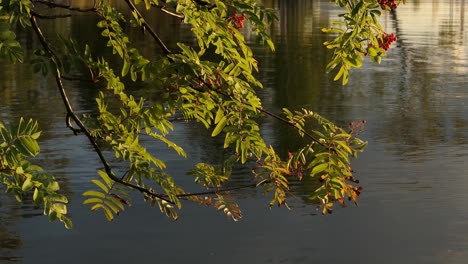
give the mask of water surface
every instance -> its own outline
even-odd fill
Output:
[[[352,165],[364,188],[359,207],[338,208],[333,215],[323,216],[303,198],[307,188],[295,188],[292,209],[279,208],[268,209],[266,198],[252,189],[237,193],[244,213],[243,220],[235,224],[211,208],[186,204],[177,223],[168,219],[136,198],[131,208],[110,224],[102,216],[83,207],[81,193],[91,187],[90,181],[100,164],[85,138],[73,136],[64,124],[65,110],[52,80],[33,74],[28,65],[0,66],[0,119],[6,123],[22,115],[38,119],[43,131],[41,165],[59,178],[65,191],[72,197],[70,208],[75,227],[69,232],[58,223],[50,224],[40,211],[27,204],[22,206],[1,194],[0,201],[0,263],[101,263],[157,262],[162,263],[441,263],[465,263],[468,256],[468,179],[468,26],[465,1],[409,1],[392,15],[388,14],[381,19],[387,32],[396,32],[398,39],[381,65],[366,63],[363,69],[353,71],[349,85],[342,87],[323,71],[330,55],[321,44],[330,37],[320,32],[340,12],[327,1],[281,0],[270,3],[278,12],[280,20],[271,30],[278,50],[273,55],[256,46],[261,71],[259,75],[266,88],[260,92],[267,108],[278,112],[282,107],[311,109],[342,125],[354,120],[368,120],[362,137],[369,141],[369,147]],[[165,152],[161,153],[179,182],[189,181],[184,171],[198,161],[219,161],[219,142],[213,139],[195,123],[176,123],[172,138],[187,149],[191,159],[184,160]],[[280,123],[266,119],[261,123],[268,141],[284,150],[297,143]],[[94,33],[86,31],[97,21],[83,15],[79,19],[53,25],[56,32],[81,32],[82,41],[94,41]],[[87,99],[96,93],[82,84],[67,83],[73,102],[80,111],[92,111],[96,107]],[[175,30],[169,31],[156,27],[172,43],[178,39],[192,41],[187,31],[173,20],[158,16],[151,18],[152,23],[173,23]],[[240,184],[249,180],[242,171],[235,174],[235,182]],[[26,44],[34,47],[38,41],[32,36],[24,36]],[[136,35],[142,45],[148,42],[148,38]]]

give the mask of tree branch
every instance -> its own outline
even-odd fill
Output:
[[[56,66],[55,80],[58,87],[67,112],[66,123],[68,128],[72,130],[75,135],[80,132],[84,133],[93,147],[103,165],[106,172],[113,181],[134,189],[153,197],[163,200],[169,203],[174,204],[166,194],[158,194],[149,189],[125,181],[124,177],[120,178],[115,176],[111,167],[104,156],[95,139],[74,111],[66,93],[62,80],[76,80],[76,78],[71,78],[66,76],[62,76],[60,69]],[[54,16],[46,16],[40,15],[31,11],[31,24],[45,50],[48,52],[50,57],[55,64],[58,65],[58,57],[48,43],[40,29],[35,18],[54,18]],[[259,183],[255,183],[239,186],[206,191],[202,192],[186,193],[175,195],[176,197],[181,198],[195,196],[210,195],[248,188],[254,188],[267,183],[271,182],[271,180],[266,180]],[[166,55],[172,54],[171,52],[151,27],[145,20],[134,4],[129,0],[125,0],[130,9],[134,12],[142,22],[142,27],[147,30],[156,41]],[[301,132],[313,141],[323,145],[320,141],[306,131],[298,127],[293,123],[288,120],[262,108],[257,108],[257,110],[265,114],[291,126]],[[40,0],[33,1],[54,8],[61,8],[73,11],[85,12],[96,11],[95,7],[88,9],[81,9],[72,7],[68,5],[63,5]],[[215,88],[204,80],[201,76],[196,76],[205,88],[216,92],[225,97],[231,98],[229,95]],[[72,121],[79,127],[79,129],[73,128]]]
[[[38,18],[43,19],[51,19],[66,18],[71,17],[71,14],[52,15],[45,15],[39,14],[33,11],[31,11],[31,14]]]

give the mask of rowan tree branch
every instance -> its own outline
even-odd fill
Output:
[[[132,184],[121,179],[114,174],[111,167],[104,156],[96,141],[84,124],[74,111],[66,93],[62,80],[60,68],[56,66],[56,71],[54,75],[56,83],[60,93],[67,112],[67,126],[76,134],[77,130],[69,125],[72,123],[68,120],[71,119],[80,127],[80,131],[84,133],[96,152],[108,175],[112,180],[121,184],[139,191],[148,195],[165,201],[174,205],[174,202],[166,198],[164,195],[158,194],[140,186]],[[35,14],[31,12],[31,16],[30,20],[32,27],[39,39],[41,44],[48,54],[51,60],[57,65],[58,58],[56,54],[50,46],[37,23]]]
[[[74,111],[66,93],[62,79],[71,80],[78,80],[75,78],[71,78],[66,76],[62,76],[60,69],[56,67],[55,79],[67,111],[66,123],[68,128],[72,130],[75,135],[81,132],[86,136],[98,155],[100,160],[103,165],[106,172],[113,181],[134,189],[153,197],[163,200],[174,205],[174,202],[168,199],[168,195],[164,194],[158,194],[149,189],[136,185],[130,183],[124,180],[124,177],[120,178],[115,176],[110,165],[105,158],[95,139]],[[181,198],[195,196],[210,195],[229,192],[230,191],[256,187],[271,182],[271,180],[266,180],[259,183],[254,183],[240,186],[216,189],[202,192],[186,193],[175,195],[176,197]],[[46,16],[40,15],[32,11],[31,23],[35,32],[44,48],[49,54],[50,58],[58,65],[58,57],[52,49],[41,31],[36,21],[35,17],[40,18],[54,18],[51,16]],[[155,40],[166,55],[173,53],[167,47],[154,30],[147,23],[142,15],[133,3],[129,0],[125,0],[130,9],[136,14],[141,21],[142,25]],[[277,115],[262,108],[257,108],[257,110],[265,114],[289,125],[302,132],[313,141],[323,145],[320,141],[306,131],[298,127],[293,123]],[[52,8],[61,8],[73,11],[86,12],[97,11],[95,7],[88,9],[81,9],[72,7],[68,5],[63,5],[40,0],[36,0],[35,2],[46,5]],[[215,88],[204,80],[201,76],[197,76],[200,82],[211,91],[214,91],[225,97],[232,98],[229,95]],[[71,121],[73,121],[80,129],[74,128]]]

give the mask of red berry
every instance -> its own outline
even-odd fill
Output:
[[[245,18],[246,18],[244,14],[240,15],[236,13],[231,17],[231,18],[234,24],[234,27],[239,30],[240,29],[242,29],[244,25],[243,25]]]
[[[388,34],[384,33],[382,37],[383,38],[379,40],[379,47],[385,50],[388,50],[393,42],[395,42],[397,39],[394,34],[395,33]]]
[[[380,5],[383,10],[386,10],[388,6],[391,10],[393,10],[397,8],[397,2],[396,4],[395,0],[377,0],[377,1]]]

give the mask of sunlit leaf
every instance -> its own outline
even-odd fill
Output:
[[[224,128],[226,125],[228,120],[227,116],[223,116],[219,122],[214,129],[211,135],[213,137],[214,137],[221,133]]]

